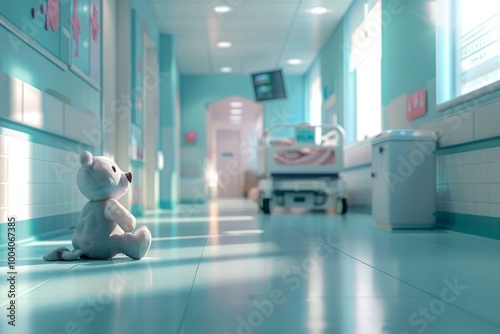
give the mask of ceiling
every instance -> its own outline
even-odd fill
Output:
[[[352,0],[149,0],[161,32],[174,35],[176,39],[176,50],[178,67],[181,74],[219,74],[222,67],[232,67],[232,73],[248,74],[282,67],[287,74],[302,74],[306,72],[316,56],[337,26]],[[309,10],[315,6],[325,6],[329,11],[321,15],[312,15]],[[227,5],[233,9],[229,12],[224,14],[215,13],[213,8],[218,5]],[[229,41],[233,45],[229,48],[219,48],[216,43],[221,41]],[[303,62],[298,65],[289,65],[286,60],[299,58]]]

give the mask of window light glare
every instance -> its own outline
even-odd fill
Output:
[[[294,65],[298,65],[302,63],[302,60],[298,59],[290,59],[289,61],[288,59],[288,64]]]
[[[310,11],[311,14],[319,15],[324,14],[328,12],[328,9],[324,7],[319,6],[317,7],[313,7]]]
[[[222,67],[221,69],[220,67],[220,71],[223,73],[228,73],[232,72],[232,68],[230,67]]]
[[[217,45],[220,48],[229,48],[233,45],[232,44],[231,42],[224,41],[220,41],[222,42],[218,42]]]
[[[215,6],[214,8],[214,11],[221,14],[230,12],[232,9],[231,7],[223,5],[219,6]]]

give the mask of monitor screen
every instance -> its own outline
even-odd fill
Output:
[[[252,74],[252,79],[254,87],[256,98],[257,101],[261,101],[278,99],[282,99],[286,98],[286,94],[284,84],[282,72],[281,70],[274,70],[276,71],[271,71]]]

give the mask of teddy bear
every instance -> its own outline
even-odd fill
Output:
[[[80,191],[88,200],[82,210],[72,237],[73,250],[63,247],[57,249],[47,254],[43,258],[47,261],[73,261],[80,258],[97,259],[109,259],[120,253],[124,254],[133,259],[140,259],[146,255],[150,247],[152,238],[149,229],[143,225],[133,233],[136,223],[135,217],[117,201],[128,191],[132,178],[132,174],[123,172],[112,160],[102,156],[93,156],[89,151],[83,151],[79,158],[81,166],[77,174],[77,183]]]

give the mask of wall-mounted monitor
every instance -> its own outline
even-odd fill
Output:
[[[283,75],[281,70],[270,71],[257,73],[252,74],[252,80],[255,92],[256,97],[256,101],[262,101],[278,99],[284,99],[287,97],[284,85]]]

